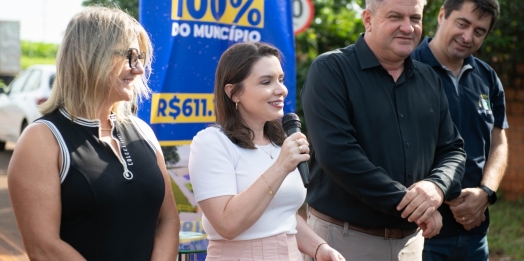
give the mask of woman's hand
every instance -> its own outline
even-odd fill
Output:
[[[297,165],[301,162],[307,161],[310,158],[309,151],[310,153],[309,144],[305,135],[301,133],[294,133],[285,139],[284,143],[282,145],[280,155],[275,163],[282,167],[285,173],[289,173],[296,169]]]
[[[317,252],[315,257],[316,261],[345,261],[345,258],[337,251],[331,247],[327,244],[322,244],[319,248]]]

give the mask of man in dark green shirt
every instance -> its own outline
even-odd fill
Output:
[[[311,148],[311,179],[306,200],[309,204],[308,223],[348,260],[421,260],[423,243],[423,237],[432,237],[438,233],[442,224],[441,217],[437,209],[444,200],[450,200],[460,195],[460,183],[464,170],[465,154],[462,140],[450,117],[447,99],[438,76],[431,67],[412,60],[409,56],[420,40],[423,0],[368,0],[362,17],[366,30],[353,45],[323,54],[314,61],[309,70],[301,95]],[[419,226],[424,233],[418,231]]]

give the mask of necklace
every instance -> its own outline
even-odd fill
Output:
[[[112,125],[110,120],[108,118],[109,124],[110,126],[111,124],[110,128],[102,128],[100,124],[100,130],[105,131],[112,131]]]
[[[261,147],[263,146],[259,146],[260,149],[268,155],[269,155],[272,160],[273,158],[271,152],[272,143],[270,143],[269,146],[269,153],[265,150]]]

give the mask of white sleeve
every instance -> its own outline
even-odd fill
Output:
[[[191,181],[195,197],[197,202],[214,197],[228,195],[234,195],[238,194],[235,170],[236,160],[238,154],[233,143],[216,127],[210,127],[201,131],[194,137],[190,146],[190,151],[188,167]]]
[[[138,117],[132,116],[131,119],[132,121],[138,129],[141,134],[146,141],[148,142],[155,152],[160,151],[161,153],[161,147],[156,136],[154,132],[148,124]]]

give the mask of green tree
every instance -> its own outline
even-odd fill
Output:
[[[478,57],[487,62],[496,70],[505,87],[514,87],[510,81],[516,77],[515,64],[524,62],[524,42],[523,44],[524,28],[521,26],[524,7],[524,1],[499,0],[500,8],[500,16],[492,31],[485,40],[482,46],[477,53]]]
[[[59,44],[35,42],[25,41],[21,41],[21,47],[22,55],[28,57],[52,58],[55,58],[58,51]]]
[[[104,6],[116,6],[123,10],[138,20],[138,16],[139,14],[138,10],[139,6],[139,0],[84,0],[82,3],[83,6],[99,5]]]
[[[180,159],[179,155],[177,152],[177,147],[175,146],[162,146],[162,152],[164,156],[164,160],[166,163],[166,165],[173,165],[177,163]]]
[[[437,18],[440,8],[443,4],[443,0],[426,0],[426,6],[424,7],[423,18],[423,31],[422,35],[425,36],[433,36],[435,33],[437,28],[438,22]]]

